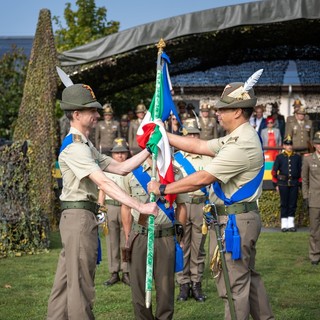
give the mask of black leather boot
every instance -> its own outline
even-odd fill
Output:
[[[181,284],[180,287],[180,291],[178,296],[177,297],[177,301],[186,301],[188,299],[190,292],[191,288],[190,287],[190,283],[185,283],[187,284]]]
[[[199,302],[204,302],[206,300],[206,296],[202,293],[201,282],[193,282],[192,285],[191,290],[192,288],[192,294],[195,300]]]
[[[120,278],[118,272],[113,272],[110,279],[105,282],[104,283],[105,286],[111,286],[120,281]]]
[[[130,273],[126,272],[122,274],[122,282],[126,285],[130,286],[130,281],[129,274]]]

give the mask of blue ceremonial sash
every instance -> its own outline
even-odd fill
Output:
[[[248,182],[243,186],[236,191],[230,198],[227,198],[221,188],[220,184],[217,182],[213,183],[213,188],[216,195],[222,200],[223,200],[225,205],[230,205],[236,202],[239,202],[251,196],[255,193],[259,186],[263,178],[264,172],[264,166],[262,166],[257,176]]]
[[[60,148],[60,150],[59,154],[69,145],[72,143],[73,143],[73,134],[68,134],[64,139]],[[102,255],[101,242],[99,236],[99,231],[98,232],[98,251],[97,260],[96,264],[100,264],[100,263],[102,260]],[[98,229],[99,230],[99,227]]]
[[[60,148],[60,153],[70,144],[73,142],[73,136],[74,135],[70,134],[68,135],[67,135],[64,139]]]
[[[221,188],[221,186],[217,181],[213,185],[213,189],[216,195],[222,200],[223,200],[225,205],[228,206],[232,205],[234,203],[239,202],[253,195],[256,191],[260,185],[263,179],[265,166],[263,165],[258,173],[252,180],[248,181],[245,185],[240,188],[229,198],[227,198]],[[232,252],[232,259],[236,260],[241,258],[241,241],[238,228],[237,227],[235,214],[228,214],[228,221],[226,226],[225,233],[226,252]],[[262,146],[261,136],[258,134],[261,144]]]
[[[143,167],[139,165],[139,167],[135,169],[132,171],[135,177],[138,181],[145,191],[147,193],[148,193],[147,188],[147,184],[150,182],[151,178],[149,174],[147,172],[143,171]],[[176,239],[176,236],[174,236],[175,246],[175,272],[179,272],[183,270],[183,264],[184,266],[183,257],[183,251]],[[156,203],[159,208],[165,213],[172,223],[174,226],[174,223],[175,219],[173,206],[167,208],[163,202],[161,202],[160,198],[159,198]]]
[[[176,153],[175,153],[174,157],[177,162],[182,166],[188,175],[190,175],[196,172],[195,168],[193,166],[189,160],[183,156],[181,152],[180,151]],[[204,194],[207,198],[208,196],[208,192],[206,187],[203,187],[199,189],[204,193]],[[208,200],[206,200],[206,202],[207,204]]]

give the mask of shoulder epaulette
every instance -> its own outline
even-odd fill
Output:
[[[64,139],[60,148],[60,153],[69,145],[74,142],[83,142],[81,135],[77,134],[68,134]]]
[[[72,138],[73,142],[83,142],[81,135],[77,134],[72,134]]]

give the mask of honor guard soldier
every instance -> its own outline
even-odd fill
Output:
[[[206,236],[202,234],[203,220],[202,213],[204,204],[208,201],[209,191],[207,186],[200,189],[189,193],[186,205],[187,209],[187,214],[185,226],[185,231],[183,239],[184,263],[184,267],[182,272],[177,273],[177,281],[180,286],[180,290],[177,301],[186,301],[191,295],[197,302],[204,302],[206,297],[202,292],[202,282],[206,255],[204,247]],[[177,151],[174,156],[175,160],[174,164],[182,171],[184,177],[202,169],[213,160],[211,157],[182,151]],[[199,139],[200,131],[197,124],[196,119],[189,119],[183,124],[186,131],[186,136],[192,139]]]
[[[261,220],[258,208],[257,201],[262,191],[262,184],[264,168],[263,152],[258,134],[250,124],[249,120],[257,101],[252,88],[262,71],[260,70],[244,83],[240,82],[231,83],[226,86],[219,100],[216,105],[218,120],[227,132],[226,136],[208,141],[199,139],[192,139],[167,133],[170,144],[180,150],[192,153],[205,155],[213,157],[210,164],[204,167],[204,169],[191,174],[178,181],[165,185],[161,185],[155,181],[151,181],[148,185],[148,192],[162,195],[192,192],[208,185],[214,184],[214,192],[225,204],[215,206],[218,217],[221,232],[225,234],[225,246],[228,252],[220,251],[226,262],[226,268],[215,276],[219,294],[225,303],[225,319],[231,319],[234,310],[237,319],[249,319],[250,313],[253,319],[266,320],[273,320],[274,318],[262,279],[255,269],[256,244],[261,230]],[[229,288],[232,295],[225,295]],[[225,281],[228,276],[230,281]]]
[[[128,137],[129,146],[130,150],[133,155],[138,153],[141,149],[138,144],[136,139],[136,135],[139,127],[145,115],[147,110],[145,104],[141,103],[136,106],[135,112],[137,117],[138,118],[130,121]]]
[[[285,232],[289,231],[294,232],[296,231],[294,220],[297,206],[297,202],[299,187],[302,181],[301,176],[302,160],[301,156],[293,151],[293,142],[291,136],[289,135],[285,137],[283,144],[283,150],[281,154],[277,155],[272,168],[272,180],[275,187],[280,196],[281,212],[281,231]]]
[[[108,267],[111,274],[111,278],[103,283],[105,286],[111,286],[120,281],[119,272],[122,271],[122,282],[127,285],[130,285],[129,274],[127,263],[121,259],[121,250],[125,245],[125,235],[122,227],[121,218],[121,202],[113,199],[107,195],[101,190],[99,190],[98,203],[105,206],[108,210],[104,228],[106,235],[106,243],[108,259]],[[124,138],[116,138],[113,143],[113,147],[111,150],[111,154],[112,158],[119,162],[124,162],[129,156],[129,150],[127,142]],[[116,174],[105,172],[105,175],[123,189],[123,176]]]
[[[302,173],[302,192],[305,205],[309,213],[310,225],[309,250],[309,258],[312,265],[318,265],[320,261],[320,131],[317,131],[314,136],[313,141],[313,145],[316,151],[311,154],[305,156],[303,160]]]
[[[304,106],[300,104],[300,107],[296,109],[294,117],[287,120],[286,127],[285,136],[290,135],[293,140],[293,150],[300,153],[300,154],[304,154],[309,152],[311,148],[311,140],[313,136],[313,125],[311,120],[305,119],[306,115],[306,110]]]
[[[83,84],[71,84],[64,89],[62,93],[61,109],[65,111],[71,125],[69,133],[65,138],[60,149],[59,162],[63,180],[63,186],[60,198],[62,212],[59,226],[62,244],[62,248],[52,289],[48,304],[47,320],[60,319],[85,319],[94,320],[93,307],[95,296],[94,280],[99,250],[98,226],[104,219],[104,214],[100,210],[97,202],[98,188],[110,197],[146,214],[150,213],[156,215],[158,211],[154,203],[141,203],[127,194],[114,182],[104,175],[103,171],[125,175],[133,170],[149,157],[149,152],[145,149],[139,154],[123,162],[119,162],[106,155],[100,154],[88,138],[91,129],[96,125],[99,114],[97,110],[102,108],[101,104],[97,101],[93,91],[90,86]]]
[[[204,140],[210,140],[218,137],[217,126],[217,120],[213,117],[209,117],[210,109],[210,105],[206,103],[202,103],[200,107],[200,115],[199,119],[201,132],[200,130],[200,138]]]
[[[187,194],[179,194],[171,209],[168,202],[164,198],[157,201],[159,210],[158,216],[155,220],[154,243],[154,265],[153,274],[156,291],[156,300],[155,315],[153,315],[152,307],[147,308],[145,304],[146,259],[147,253],[148,231],[148,217],[137,210],[132,210],[126,206],[122,206],[122,214],[124,229],[126,230],[128,258],[129,262],[130,280],[135,319],[153,320],[154,319],[173,319],[174,309],[174,297],[175,283],[174,279],[175,263],[175,247],[176,245],[174,237],[176,229],[173,224],[172,217],[177,220],[186,216],[186,208],[185,203],[187,200]],[[133,198],[145,203],[149,201],[149,196],[147,192],[147,183],[151,180],[152,170],[152,160],[150,156],[141,166],[124,178],[124,190],[130,194]],[[175,179],[179,180],[183,177],[181,172],[178,168],[174,168]],[[130,229],[130,220],[132,220]]]
[[[105,104],[103,107],[103,115],[104,119],[98,122],[95,131],[95,146],[100,152],[105,154],[110,155],[110,151],[112,147],[114,139],[120,136],[119,122],[113,119],[113,110],[110,104]]]

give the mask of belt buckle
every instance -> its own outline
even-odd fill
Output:
[[[143,234],[147,234],[147,228],[145,226],[141,226],[141,233]]]

